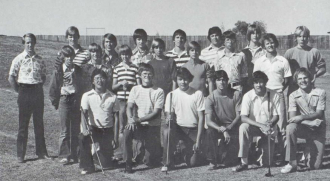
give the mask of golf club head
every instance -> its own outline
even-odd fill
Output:
[[[269,172],[264,175],[267,177],[273,177],[273,175]]]

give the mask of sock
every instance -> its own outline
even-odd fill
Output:
[[[245,165],[249,164],[248,163],[248,159],[246,158],[241,158],[241,163]]]

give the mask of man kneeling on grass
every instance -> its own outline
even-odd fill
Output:
[[[164,125],[163,142],[163,166],[161,171],[166,171],[174,167],[174,157],[177,164],[182,160],[189,166],[197,166],[200,162],[200,157],[201,143],[204,124],[204,97],[202,92],[194,89],[189,86],[190,82],[193,80],[193,76],[188,69],[182,67],[178,69],[175,80],[179,88],[171,92],[167,95],[165,107],[167,125]],[[173,151],[176,146],[176,152]],[[176,117],[174,122],[174,116]]]
[[[154,75],[154,71],[151,65],[143,63],[140,63],[139,70],[138,72],[142,81],[141,85],[134,86],[131,90],[129,95],[127,109],[127,114],[128,122],[125,127],[124,134],[124,158],[126,158],[126,169],[127,173],[132,173],[133,139],[135,139],[142,142],[142,146],[140,150],[144,155],[143,161],[147,166],[152,167],[157,166],[160,162],[160,137],[161,111],[164,105],[164,91],[160,88],[157,87],[152,84],[152,80]],[[137,109],[137,116],[133,110],[135,106]]]
[[[286,159],[289,163],[281,169],[281,173],[287,173],[297,171],[297,160],[296,156],[297,146],[297,138],[305,138],[307,145],[310,149],[310,154],[307,166],[311,169],[319,169],[322,165],[322,161],[326,137],[326,125],[324,112],[326,109],[326,93],[324,89],[314,88],[312,81],[314,79],[311,73],[305,68],[298,68],[294,75],[294,80],[300,88],[289,95],[289,117],[288,124],[286,128],[287,143],[286,152]]]
[[[260,139],[263,154],[259,160],[261,166],[267,166],[272,163],[273,154],[274,148],[274,137],[276,134],[276,127],[274,128],[279,118],[279,98],[277,94],[270,94],[266,89],[266,85],[268,78],[266,74],[260,71],[253,72],[254,89],[247,92],[243,97],[241,108],[241,119],[242,123],[239,129],[239,143],[240,147],[238,157],[242,158],[241,159],[241,164],[232,170],[238,172],[248,169],[248,158],[249,148],[254,136],[261,136],[261,141]],[[272,138],[270,140],[270,149],[267,145],[267,134],[271,134]],[[269,152],[270,154],[270,163],[269,160]]]
[[[116,95],[108,90],[107,89],[107,77],[106,73],[99,69],[95,69],[93,72],[91,77],[93,89],[88,92],[84,93],[81,102],[82,113],[81,130],[81,135],[79,136],[80,156],[80,168],[82,168],[81,174],[87,174],[95,171],[95,167],[93,161],[99,159],[96,163],[106,169],[114,166],[112,161],[113,153],[113,149],[117,148],[118,144],[118,119],[119,103]],[[94,144],[91,146],[93,138]]]

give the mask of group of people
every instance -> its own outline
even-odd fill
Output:
[[[279,43],[275,35],[270,33],[262,35],[258,26],[253,24],[248,26],[247,35],[248,46],[239,53],[236,49],[236,34],[231,31],[222,32],[219,27],[211,27],[208,32],[209,46],[202,50],[200,45],[194,41],[189,42],[185,48],[187,38],[186,33],[180,28],[173,33],[174,48],[165,53],[165,42],[159,38],[153,39],[150,50],[147,45],[148,34],[142,29],[136,29],[133,36],[136,46],[133,50],[127,45],[121,45],[116,51],[117,41],[115,36],[109,33],[104,35],[102,46],[92,43],[86,50],[79,45],[79,30],[73,25],[66,30],[66,37],[69,44],[62,47],[54,61],[54,67],[49,90],[49,98],[54,108],[59,110],[60,128],[58,159],[63,164],[78,163],[82,174],[93,173],[97,167],[105,168],[115,168],[121,159],[126,163],[125,170],[129,173],[133,172],[133,166],[142,162],[151,168],[163,164],[162,171],[172,170],[176,165],[184,163],[189,167],[209,163],[209,169],[233,166],[233,171],[239,172],[248,169],[249,159],[249,150],[256,149],[250,145],[254,142],[260,152],[257,161],[260,166],[269,166],[273,164],[275,141],[282,159],[288,163],[281,169],[282,174],[297,171],[297,137],[306,139],[305,155],[309,169],[319,169],[322,165],[325,141],[326,125],[324,112],[326,108],[326,91],[315,87],[314,80],[326,72],[325,60],[317,49],[308,46],[310,31],[306,26],[298,26],[295,31],[296,46],[286,51],[284,56],[279,55],[276,49]],[[35,51],[34,47],[37,41],[33,34],[29,33],[23,36],[24,51],[13,60],[9,74],[9,82],[18,94],[19,128],[17,139],[17,161],[23,164],[26,150],[29,120],[32,114],[36,139],[36,153],[40,159],[50,159],[46,149],[43,123],[44,101],[43,85],[46,79],[46,63]]]

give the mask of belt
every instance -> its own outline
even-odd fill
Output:
[[[42,84],[25,84],[19,83],[19,87],[24,88],[37,88],[42,87]]]

